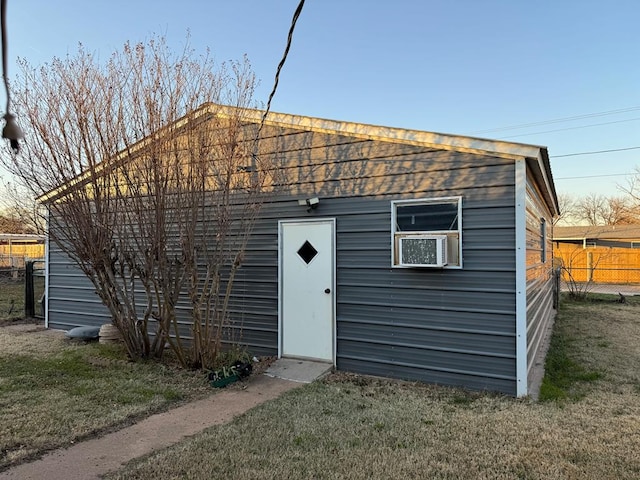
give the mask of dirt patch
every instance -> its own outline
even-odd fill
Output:
[[[278,357],[272,356],[266,356],[264,357],[256,357],[257,361],[258,362],[254,361],[252,372],[252,375],[258,375],[264,373],[269,367]]]
[[[26,322],[18,323],[13,322],[0,327],[0,351],[2,356],[17,355],[25,354],[40,357],[45,356],[58,351],[62,348],[65,341],[64,333],[61,331],[46,329],[41,323],[30,323]]]

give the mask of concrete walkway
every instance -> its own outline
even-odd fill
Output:
[[[0,474],[0,479],[16,479],[80,480],[99,479],[101,475],[120,468],[126,462],[174,444],[211,426],[227,423],[235,417],[258,405],[278,397],[283,393],[322,376],[330,370],[329,364],[288,359],[279,359],[263,374],[250,379],[244,389],[230,389],[220,391],[208,397],[147,418],[134,425],[100,437],[82,442],[68,448],[54,451],[35,461],[19,465]]]

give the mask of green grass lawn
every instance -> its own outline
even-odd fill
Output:
[[[541,402],[492,394],[336,373],[322,381],[294,390],[241,416],[230,423],[209,430],[175,446],[134,461],[109,478],[135,479],[178,478],[240,478],[244,479],[307,478],[425,478],[444,479],[511,478],[530,479],[564,478],[587,479],[640,478],[640,313],[640,300],[630,296],[626,304],[615,303],[616,297],[595,297],[593,302],[564,302],[556,321]],[[117,428],[174,405],[212,392],[203,375],[152,362],[128,363],[122,347],[69,342],[60,332],[48,331],[37,325],[0,326],[0,470],[53,449]]]
[[[24,317],[24,294],[25,292],[24,279],[15,280],[8,278],[0,277],[0,322],[12,321]]]
[[[564,303],[558,316],[550,356],[554,378],[544,380],[550,393],[540,402],[448,388],[339,374],[288,393],[241,416],[229,424],[215,427],[181,444],[136,461],[108,478],[129,479],[227,478],[236,479],[357,479],[418,478],[441,479],[605,479],[640,478],[640,320],[640,305],[632,298],[625,306],[614,302],[614,296],[594,302]]]
[[[125,360],[126,356],[123,346],[94,343],[76,343],[66,339],[63,333],[44,329],[40,326],[23,324],[0,327],[0,470],[54,448],[58,448],[100,433],[127,425],[140,418],[165,409],[180,402],[200,397],[211,392],[204,375],[196,372],[187,372],[153,362],[132,363]]]
[[[24,277],[15,279],[3,274],[5,276],[0,276],[0,325],[17,321],[23,319],[25,312],[25,282]],[[35,311],[36,315],[44,316],[44,312],[42,312],[38,301],[43,296],[45,283],[44,277],[37,275],[34,279],[34,293]]]

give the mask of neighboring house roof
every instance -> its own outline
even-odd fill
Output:
[[[544,197],[554,215],[559,214],[557,196],[553,182],[549,158],[546,147],[526,144],[448,134],[347,122],[274,112],[270,112],[265,120],[264,125],[278,126],[322,133],[346,135],[358,138],[413,145],[432,148],[438,150],[445,150],[497,156],[517,160],[526,160],[542,191]],[[180,128],[188,122],[201,120],[212,114],[222,117],[231,117],[238,111],[234,107],[222,106],[209,103],[204,105],[165,128],[168,133]],[[161,137],[162,131],[157,134],[146,138],[134,145],[126,152],[121,152],[114,160],[122,160]],[[40,201],[46,201],[59,197],[70,186],[81,184],[86,175],[81,175],[65,186],[53,190],[41,196]],[[264,111],[255,109],[243,109],[242,116],[246,122],[258,124],[262,121]]]
[[[35,234],[18,234],[0,233],[0,243],[18,242],[23,243],[43,243],[47,236]]]
[[[557,241],[568,240],[611,240],[640,241],[640,225],[609,225],[607,226],[578,226],[562,227],[556,226],[553,230],[553,240]]]

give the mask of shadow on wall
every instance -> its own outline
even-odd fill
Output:
[[[325,198],[335,198],[359,196],[378,196],[404,194],[411,195],[429,192],[430,196],[446,196],[480,188],[485,191],[489,187],[514,187],[513,160],[490,156],[480,156],[476,154],[433,149],[405,144],[362,139],[333,134],[291,131],[284,136],[271,129],[274,136],[261,141],[261,155],[273,157],[270,163],[281,166],[274,178],[279,179],[273,186],[277,195],[281,191],[290,195],[310,195]]]

